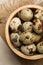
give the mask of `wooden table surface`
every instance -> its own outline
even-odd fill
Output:
[[[14,54],[7,45],[7,43],[3,45],[6,45],[7,46],[9,50],[8,50],[5,48],[6,51],[7,51],[7,54],[9,52],[11,53],[11,56],[13,55],[13,57],[10,57],[10,59],[8,59],[8,60],[11,60],[10,63],[8,65],[16,65],[15,63],[16,62],[14,58],[16,57],[18,59],[19,63],[17,65],[26,65],[27,64],[27,65],[43,65],[43,59],[40,59],[40,60],[35,60],[35,61],[32,61],[32,60],[25,60],[25,59],[23,59]],[[5,41],[6,42],[6,40],[5,40],[5,25],[6,25],[6,23],[0,23],[0,34]],[[43,3],[41,3],[40,5],[43,6]],[[12,59],[14,59],[13,61]],[[12,64],[10,64],[11,62]],[[4,50],[4,49],[3,49]],[[3,57],[3,56],[2,56]],[[7,59],[6,59],[7,60]],[[2,62],[2,61],[1,61]],[[15,61],[15,62],[14,62]],[[7,63],[7,62],[6,62]],[[0,65],[1,65],[1,64]],[[6,64],[5,65],[6,65]]]

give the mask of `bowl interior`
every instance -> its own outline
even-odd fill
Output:
[[[14,53],[23,58],[26,59],[34,60],[43,58],[43,54],[39,54],[31,56],[24,55],[24,54],[15,48],[12,44],[10,40],[9,31],[9,25],[10,21],[14,18],[12,17],[16,17],[14,16],[20,11],[25,8],[30,8],[41,9],[42,11],[42,7],[34,5],[27,5],[22,7],[21,7],[16,10],[12,13],[8,19],[7,24],[6,22],[5,34],[6,40],[8,45]]]

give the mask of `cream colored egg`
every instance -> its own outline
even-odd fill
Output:
[[[32,45],[22,46],[21,45],[21,50],[24,54],[29,55],[33,55],[36,50],[36,48],[35,44],[30,44]]]
[[[21,20],[17,17],[16,17],[12,19],[10,23],[10,27],[12,31],[13,30],[17,31],[19,26],[21,26]]]
[[[43,29],[42,31],[42,24],[40,20],[38,19],[34,19],[33,23],[34,21],[33,29],[35,32],[39,34],[42,33]]]
[[[19,35],[17,33],[13,33],[10,35],[11,41],[15,47],[16,46],[19,47],[21,45],[19,41]]]
[[[27,30],[31,32],[32,30],[33,23],[29,21],[23,23],[23,28],[25,32]]]
[[[39,53],[43,53],[43,41],[39,42],[37,45],[37,49]]]
[[[31,9],[25,9],[21,10],[18,14],[18,15],[22,20],[27,21],[31,20],[33,17],[33,13]]]
[[[35,11],[36,15],[35,13],[35,17],[42,21],[43,21],[43,10],[39,10],[39,9]]]

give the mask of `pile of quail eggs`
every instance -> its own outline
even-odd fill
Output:
[[[14,17],[11,21],[9,27],[10,33],[10,37],[11,43],[12,43],[14,47],[18,48],[20,51],[21,52],[25,54],[26,55],[33,55],[38,53],[42,53],[43,55],[43,24],[42,26],[43,20],[43,11],[39,9],[35,9],[27,8],[25,9],[23,9],[16,14],[18,15]]]

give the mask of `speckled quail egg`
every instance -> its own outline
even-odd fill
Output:
[[[43,53],[43,41],[39,42],[37,45],[37,49],[39,53]]]
[[[32,44],[34,42],[38,42],[40,40],[41,36],[30,32],[23,32],[20,36],[20,41],[24,42],[22,43],[26,45],[27,44]]]
[[[32,38],[32,33],[30,32],[23,32],[20,36],[20,41],[24,42],[22,43],[25,44],[29,44],[33,43]]]
[[[14,46],[18,47],[22,45],[20,44],[19,39],[19,35],[17,33],[13,33],[10,35],[11,41],[12,42]]]
[[[35,12],[35,17],[41,20],[42,22],[43,20],[43,10],[37,9]]]
[[[28,22],[24,22],[23,24],[23,28],[25,32],[27,30],[31,32],[32,30],[33,23],[29,21]]]
[[[18,14],[18,15],[22,20],[27,21],[31,20],[33,17],[33,13],[31,9],[26,8],[26,9],[21,10]]]
[[[21,46],[21,50],[24,54],[29,55],[33,55],[36,50],[36,48],[35,44],[30,44],[32,45],[25,46]]]
[[[42,33],[43,29],[42,31],[42,24],[40,20],[38,19],[34,19],[33,24],[34,22],[33,29],[34,31],[39,34]]]
[[[16,17],[12,19],[10,23],[10,26],[11,30],[17,31],[18,29],[21,25],[21,20],[17,17]]]

